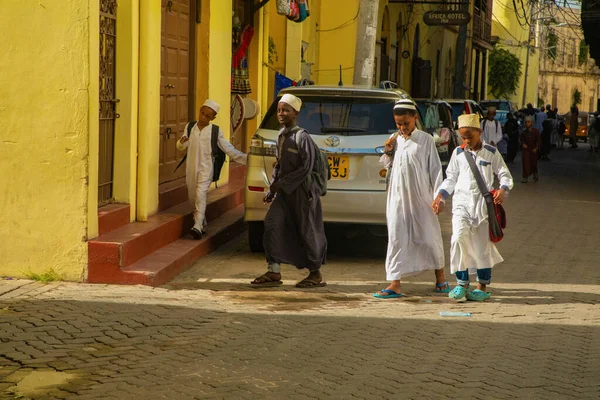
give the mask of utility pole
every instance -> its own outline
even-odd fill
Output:
[[[455,68],[455,72],[453,88],[453,97],[461,100],[464,96],[464,70],[466,55],[467,33],[467,25],[460,25],[459,28],[456,49]],[[466,0],[462,0],[463,2],[460,7],[462,12],[469,13],[470,1]]]
[[[356,49],[354,68],[353,83],[357,85],[371,85],[373,79],[377,29],[379,1],[375,0],[359,0],[359,12],[357,32]]]
[[[534,12],[534,0],[529,1],[530,8],[529,29],[527,43],[525,70],[523,89],[522,102],[522,106],[525,107],[526,105],[526,100],[528,79],[529,61],[530,55],[531,41],[533,24]]]

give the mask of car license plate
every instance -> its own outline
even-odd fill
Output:
[[[328,162],[330,167],[331,175],[331,179],[336,180],[347,180],[349,176],[349,156],[328,156]]]

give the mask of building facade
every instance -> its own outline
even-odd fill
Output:
[[[560,113],[566,113],[575,102],[579,101],[578,108],[582,111],[592,112],[597,110],[600,86],[600,70],[593,59],[588,56],[588,49],[581,28],[581,17],[578,9],[573,5],[558,6],[553,3],[547,3],[542,9],[542,22],[539,27],[539,31],[541,46],[540,54],[539,89],[539,99],[547,104],[551,104],[553,108],[558,108]]]

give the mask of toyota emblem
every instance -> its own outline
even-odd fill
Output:
[[[330,136],[325,139],[325,143],[329,146],[332,147],[336,147],[340,145],[340,138],[336,136]]]

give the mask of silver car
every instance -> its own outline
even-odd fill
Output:
[[[397,131],[393,116],[393,106],[396,100],[410,98],[405,91],[370,88],[303,86],[284,89],[278,95],[290,93],[302,99],[303,105],[297,121],[299,126],[307,130],[317,145],[328,154],[332,177],[328,182],[328,193],[322,199],[324,221],[330,223],[344,223],[385,225],[386,195],[385,170],[379,162],[386,141],[391,134]],[[263,198],[269,187],[275,162],[276,142],[280,128],[276,112],[278,97],[268,111],[258,130],[251,139],[247,168],[245,203],[246,207],[245,218],[248,224],[249,244],[252,251],[262,251],[263,222],[269,206],[263,204]]]

